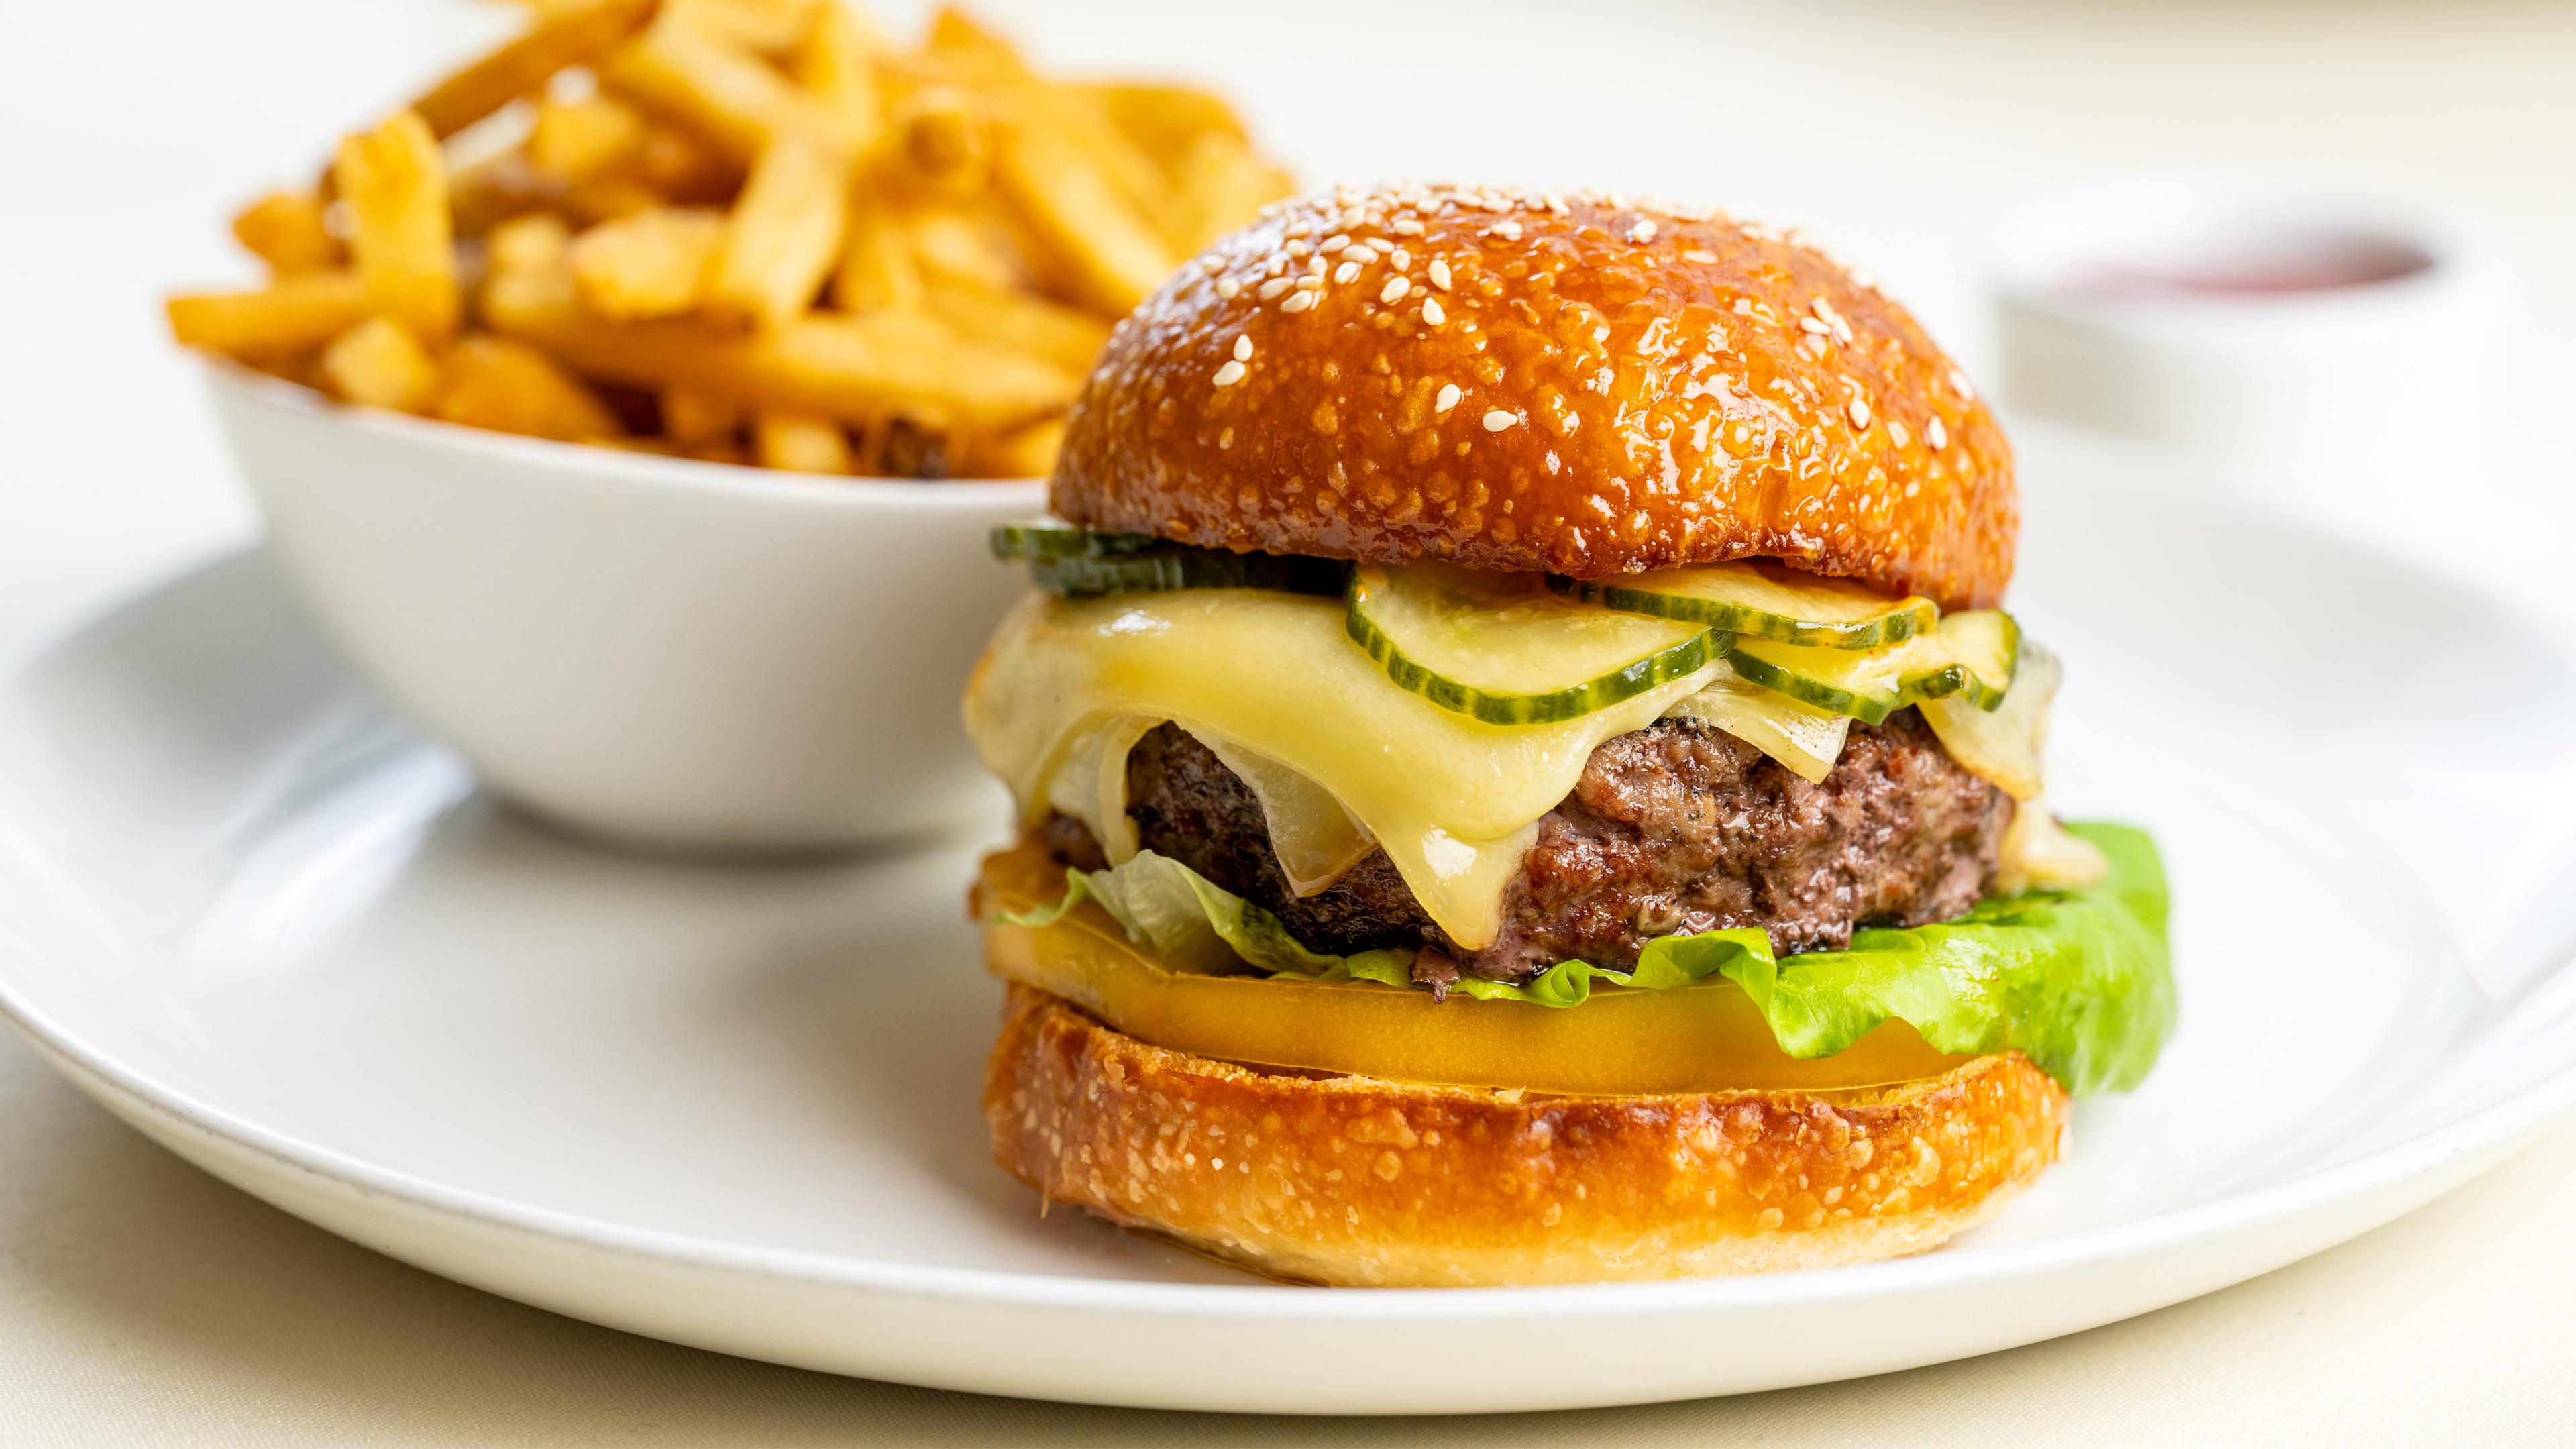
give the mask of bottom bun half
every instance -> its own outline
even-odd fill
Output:
[[[1980,1221],[2031,1182],[2059,1155],[2069,1103],[2060,1086],[2016,1052],[1979,1057],[1941,1076],[1890,1087],[1838,1092],[1757,1091],[1627,1097],[1557,1097],[1262,1070],[1164,1049],[1117,1032],[1055,996],[1013,983],[988,1073],[985,1106],[999,1164],[1044,1196],[1276,1278],[1350,1286],[1468,1286],[1657,1279],[1834,1266],[1924,1252]]]

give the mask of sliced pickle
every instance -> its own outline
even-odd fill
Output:
[[[1831,772],[1845,743],[1852,718],[1815,707],[1771,689],[1748,683],[1721,661],[1708,687],[1675,703],[1665,712],[1665,718],[1689,718],[1740,738],[1802,778],[1817,783]]]
[[[1579,580],[1551,575],[1548,584],[1559,592],[1613,609],[1697,623],[1742,636],[1801,646],[1848,650],[1874,648],[1933,632],[1939,614],[1931,600],[1917,596],[1896,600],[1850,581],[1809,574],[1768,562],[1740,561],[1724,564],[1671,569],[1598,580]]]
[[[2063,673],[2057,656],[2036,643],[2023,642],[2011,682],[1999,707],[1990,711],[1977,708],[1963,693],[1921,702],[1921,712],[1948,754],[1965,769],[2025,803],[2038,797],[2044,788],[2042,761],[2050,705]]]
[[[1198,548],[1143,534],[1097,532],[1059,524],[1000,525],[990,532],[990,546],[997,559],[1030,559],[1035,582],[1051,592],[1070,595],[1210,588],[1250,588],[1325,595],[1341,593],[1348,565],[1325,559]]]
[[[1905,705],[1957,695],[1980,710],[1995,710],[2007,696],[2019,647],[2018,626],[2002,611],[1982,610],[1942,616],[1935,632],[1868,651],[1827,649],[1750,639],[1737,639],[1728,661],[1743,678],[1814,706],[1876,725]]]
[[[990,531],[989,544],[997,560],[1085,558],[1102,558],[1174,547],[1170,541],[1145,534],[1098,532],[1060,523],[1040,522],[1027,524],[997,526]]]
[[[1724,655],[1726,637],[1702,626],[1595,607],[1551,593],[1537,575],[1485,574],[1437,562],[1399,566],[1361,565],[1353,569],[1347,593],[1346,631],[1398,685],[1450,710],[1497,725],[1550,723],[1579,717],[1697,672]]]
[[[1092,595],[1119,592],[1194,589],[1267,589],[1298,593],[1329,595],[1341,593],[1348,566],[1337,561],[1307,557],[1218,551],[1166,545],[1153,551],[1101,556],[1038,556],[1032,563],[1032,576],[1041,587],[1063,595]]]

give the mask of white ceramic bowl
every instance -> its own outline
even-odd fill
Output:
[[[361,674],[425,730],[457,750],[503,795],[580,830],[633,842],[701,849],[795,850],[859,845],[957,824],[994,801],[958,723],[958,699],[973,660],[1027,576],[989,557],[987,529],[1044,511],[1043,482],[832,480],[530,440],[334,405],[303,390],[218,362],[207,367],[211,395],[241,471],[266,517],[269,546],[309,609]]]

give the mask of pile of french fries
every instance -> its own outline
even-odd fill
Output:
[[[262,289],[171,298],[167,313],[178,340],[356,403],[507,432],[826,474],[1019,478],[1049,471],[1068,404],[1109,328],[1184,259],[1290,189],[1286,175],[1254,153],[1240,119],[1216,96],[1170,84],[1068,83],[1039,75],[1006,42],[959,12],[942,11],[921,46],[901,49],[840,0],[556,0],[534,5],[524,33],[430,89],[376,129],[346,138],[318,183],[261,197],[234,219],[235,236],[272,271]]]

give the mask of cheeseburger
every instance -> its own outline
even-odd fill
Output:
[[[1070,417],[1045,519],[994,536],[1039,586],[999,629],[964,700],[969,734],[1018,799],[1021,837],[985,863],[974,905],[1008,1002],[984,1101],[999,1163],[1042,1195],[1279,1278],[1337,1284],[1462,1285],[1656,1278],[1842,1264],[1928,1250],[1995,1211],[2061,1154],[2071,1098],[2132,1087],[2151,1067],[2174,1017],[2157,853],[2135,830],[2059,824],[2040,798],[2056,658],[2002,610],[2019,528],[2011,453],[1990,409],[1903,309],[1810,245],[1717,215],[1603,197],[1401,186],[1284,202],[1183,269],[1116,329]]]

